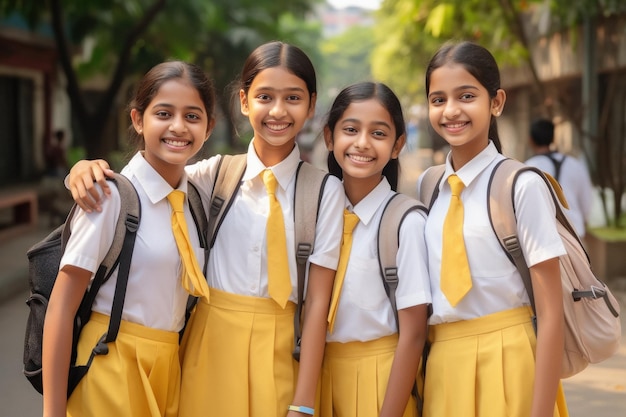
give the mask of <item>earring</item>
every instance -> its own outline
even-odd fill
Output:
[[[143,130],[141,129],[139,129],[138,132],[140,135],[142,134]]]

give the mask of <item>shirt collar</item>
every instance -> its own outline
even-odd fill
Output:
[[[145,159],[141,150],[135,154],[128,164],[128,166],[133,174],[138,180],[150,201],[155,204],[165,198],[173,189],[167,182]],[[184,172],[177,189],[187,194],[187,176]]]
[[[247,166],[243,178],[244,181],[250,180],[258,176],[265,169],[271,169],[279,184],[282,189],[286,189],[296,171],[300,161],[300,151],[297,143],[295,143],[294,148],[288,156],[281,162],[271,167],[267,167],[263,164],[254,150],[253,139],[249,144],[247,154]]]
[[[447,154],[445,172],[439,187],[442,187],[443,183],[447,183],[447,179],[451,174],[456,174],[462,181],[466,188],[477,178],[482,171],[484,171],[499,154],[493,142],[490,140],[487,147],[461,168],[455,172],[451,164],[451,152]]]
[[[386,200],[391,190],[391,187],[387,179],[384,176],[377,186],[362,200],[355,206],[354,206],[346,199],[347,208],[357,214],[360,220],[363,224],[368,225],[380,207]]]

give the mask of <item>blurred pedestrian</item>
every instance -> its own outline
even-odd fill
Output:
[[[530,125],[530,145],[534,155],[525,162],[528,165],[536,167],[553,176],[561,185],[569,206],[567,214],[572,224],[581,238],[585,236],[587,222],[590,214],[593,194],[593,187],[586,164],[571,156],[568,156],[553,149],[554,135],[554,125],[549,119],[538,119]]]
[[[45,153],[46,161],[46,174],[51,177],[60,178],[64,178],[69,171],[69,167],[66,155],[65,140],[65,131],[61,129],[55,131],[53,137],[48,146]]]

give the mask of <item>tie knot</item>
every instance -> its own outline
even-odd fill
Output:
[[[270,169],[264,169],[262,178],[268,194],[275,194],[276,189],[277,185],[277,181],[273,173]]]
[[[183,205],[185,196],[184,192],[183,192],[179,190],[175,190],[169,193],[167,197],[167,198],[171,206],[174,211],[182,212],[183,210]]]
[[[451,192],[453,196],[455,196],[459,197],[462,191],[465,187],[465,186],[461,179],[455,174],[452,175],[448,177],[448,182],[451,188]]]
[[[358,216],[354,213],[349,212],[348,210],[344,210],[344,225],[343,230],[344,234],[348,234],[352,232],[356,226],[358,224],[359,220]]]

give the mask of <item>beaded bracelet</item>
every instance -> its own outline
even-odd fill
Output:
[[[302,406],[289,405],[288,407],[288,411],[294,411],[305,414],[310,415],[314,415],[314,409],[310,407]]]

